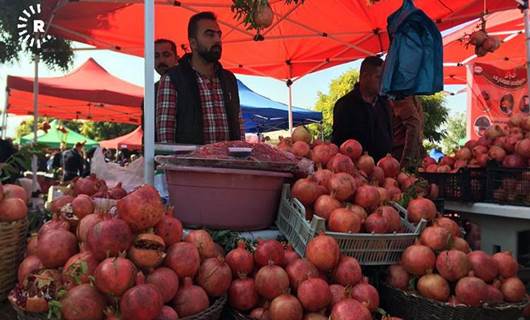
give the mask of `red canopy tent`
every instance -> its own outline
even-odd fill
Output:
[[[102,121],[141,124],[141,106],[143,95],[143,88],[127,82],[115,77],[108,72],[94,60],[90,58],[87,62],[69,74],[59,77],[39,78],[39,103],[38,108],[40,116],[64,119],[87,119],[95,121]],[[33,115],[33,77],[27,77],[7,76],[7,83],[8,97],[7,104],[7,113],[21,115]]]
[[[156,0],[155,17],[155,38],[167,38],[175,41],[180,49],[179,54],[188,46],[187,25],[189,17],[196,12],[209,10],[216,13],[223,30],[223,64],[234,72],[248,74],[269,76],[279,79],[293,79],[315,71],[375,54],[385,52],[388,48],[388,39],[386,31],[386,17],[402,5],[402,0],[382,0],[371,6],[367,0],[333,0],[325,1],[307,0],[297,5],[286,5],[283,0],[269,0],[276,16],[272,26],[262,31],[265,41],[254,41],[255,32],[246,30],[244,26],[233,18],[230,8],[232,0],[216,0],[206,1],[186,0],[178,1]],[[144,39],[144,11],[143,0],[83,0],[77,1],[43,0],[45,16],[51,17],[50,32],[54,35],[104,48],[143,57]],[[484,0],[416,0],[415,4],[426,12],[443,30],[478,17],[484,9]],[[517,7],[515,1],[501,0],[486,0],[488,12]]]
[[[462,29],[449,34],[444,37],[444,80],[445,84],[466,84],[466,65],[476,62],[490,64],[502,69],[509,69],[520,66],[526,63],[526,50],[523,15],[520,10],[515,9],[494,13],[486,16],[486,29],[489,34],[498,36],[502,41],[500,48],[493,53],[489,53],[483,57],[476,57],[473,46],[466,47],[462,39],[466,34],[470,34],[478,28],[480,22],[474,23]]]
[[[139,150],[142,148],[143,140],[142,142],[143,132],[141,126],[140,126],[131,132],[122,136],[113,139],[102,141],[99,143],[101,147],[118,149],[125,148],[131,150]]]

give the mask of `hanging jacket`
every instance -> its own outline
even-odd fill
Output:
[[[422,11],[414,6],[412,0],[404,0],[402,7],[387,18],[387,29],[391,42],[384,66],[380,91],[382,95],[390,95],[399,97],[417,95],[430,95],[443,90],[443,46],[441,34],[433,21]]]

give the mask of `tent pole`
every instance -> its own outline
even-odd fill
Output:
[[[145,81],[144,90],[144,94],[145,98],[144,103],[144,139],[145,143],[144,148],[144,182],[153,185],[154,183],[154,143],[155,139],[154,132],[155,110],[154,101],[154,17],[154,0],[145,0],[144,5],[144,77]]]
[[[293,124],[292,105],[292,89],[291,84],[292,83],[288,82],[288,119],[289,133],[291,134],[293,131]]]
[[[524,18],[525,32],[526,54],[527,76],[527,94],[529,94],[530,92],[530,21],[527,21],[530,17],[528,0],[525,2],[523,14]]]
[[[5,139],[7,135],[7,114],[8,100],[9,90],[6,86],[5,95],[5,102],[1,117],[1,129],[2,131],[0,137],[3,139]]]
[[[38,81],[38,73],[39,57],[40,59],[39,53],[34,53],[34,71],[33,94],[33,108],[34,106],[33,114],[34,118],[33,129],[34,136],[33,137],[33,143],[35,147],[37,144],[38,117],[38,96],[39,92]],[[32,196],[31,194],[33,209],[36,209],[36,203],[37,205],[36,199],[34,199],[33,195],[37,190],[37,156],[34,154],[32,158]]]

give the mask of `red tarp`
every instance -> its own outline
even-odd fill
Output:
[[[62,119],[86,119],[96,121],[102,121],[141,124],[141,105],[143,97],[143,88],[116,78],[110,74],[94,60],[91,58],[81,66],[69,74],[59,77],[39,78],[39,115],[43,117],[52,117]],[[9,91],[7,113],[19,115],[33,115],[33,77],[25,77],[7,76],[7,86]]]
[[[503,42],[498,50],[483,57],[476,57],[474,53],[474,46],[466,47],[461,39],[467,34],[471,34],[476,29],[479,23],[475,23],[444,37],[444,84],[466,84],[466,69],[465,64],[479,62],[493,65],[498,68],[503,69],[511,69],[526,64],[526,51],[523,15],[520,10],[508,10],[506,11],[494,13],[486,17],[486,22],[487,32],[499,37]]]
[[[99,143],[101,147],[118,149],[125,148],[131,150],[141,150],[142,146],[143,129],[139,126],[138,128],[131,132],[125,135],[109,140],[102,141]]]
[[[188,47],[187,26],[190,15],[202,11],[212,11],[216,13],[223,32],[223,65],[237,73],[270,76],[279,79],[295,78],[322,69],[386,51],[388,47],[388,38],[386,32],[386,17],[400,7],[402,0],[383,0],[371,6],[368,0],[307,0],[301,5],[285,5],[283,0],[270,0],[276,18],[273,25],[263,31],[265,41],[253,41],[255,31],[247,31],[240,22],[234,20],[230,7],[232,0],[218,0],[204,1],[188,0],[176,1],[156,0],[155,19],[155,38],[167,38],[176,42],[181,56],[183,47]],[[67,2],[55,0],[43,0],[46,18],[54,12],[50,30],[53,35],[90,44],[96,46],[143,57],[144,21],[143,1],[96,1],[91,0]],[[478,17],[483,10],[484,0],[416,0],[415,4],[426,12],[443,30]],[[510,0],[487,0],[488,12],[514,8],[517,2]],[[66,3],[57,8],[56,3]]]

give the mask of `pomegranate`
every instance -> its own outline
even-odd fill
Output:
[[[8,298],[11,304],[22,310],[33,313],[43,313],[48,311],[48,301],[55,299],[58,291],[61,286],[61,276],[59,271],[51,269],[43,269],[29,274],[22,285],[18,285],[10,291]]]
[[[328,188],[331,193],[331,196],[340,201],[343,201],[348,199],[355,193],[357,186],[355,179],[349,174],[341,172],[342,173],[337,173],[333,175],[329,181],[329,185]]]
[[[165,304],[162,308],[161,313],[154,319],[157,320],[176,320],[178,319],[178,315],[174,309],[166,305]]]
[[[71,203],[72,209],[74,214],[80,219],[94,212],[94,204],[89,196],[82,194],[76,197]]]
[[[425,172],[429,173],[433,173],[438,172],[438,165],[434,164],[433,165],[429,165],[425,170]]]
[[[18,282],[21,286],[24,282],[24,281],[28,275],[35,272],[45,268],[41,261],[40,260],[37,256],[30,255],[25,258],[21,263],[18,268]]]
[[[386,280],[389,285],[393,287],[398,289],[405,290],[408,288],[410,278],[409,275],[405,269],[400,265],[393,265],[389,267],[388,271],[388,275]]]
[[[361,186],[357,189],[355,195],[354,202],[364,208],[368,210],[374,209],[378,206],[380,202],[380,198],[379,193],[376,187],[371,186],[366,184]]]
[[[256,291],[254,279],[243,276],[242,278],[234,280],[231,284],[228,293],[228,297],[229,305],[234,308],[240,311],[245,311],[249,310],[253,308],[257,305],[258,299],[257,291]]]
[[[178,219],[173,216],[173,207],[168,207],[166,213],[161,219],[155,226],[155,233],[162,238],[167,246],[170,246],[175,243],[181,241],[183,234],[183,228],[182,223]]]
[[[328,162],[325,167],[335,173],[344,172],[344,173],[353,174],[355,171],[355,166],[353,162],[349,157],[344,155],[340,153],[338,153],[332,157]]]
[[[355,161],[356,160],[361,156],[362,152],[362,145],[357,141],[353,139],[349,139],[347,140],[341,144],[340,148],[340,152],[345,155],[346,155]]]
[[[317,313],[308,313],[304,316],[303,320],[328,320],[328,317],[325,316],[321,314]]]
[[[163,217],[165,211],[157,190],[153,187],[149,185],[143,185],[118,201],[117,203],[118,213],[121,218],[128,223],[132,230],[132,231],[137,232],[155,226]]]
[[[77,239],[73,234],[65,230],[50,230],[39,236],[38,243],[37,255],[45,267],[52,268],[62,267],[70,257],[78,252]]]
[[[95,279],[96,277],[95,286],[102,292],[116,296],[120,296],[135,284],[137,270],[132,262],[126,258],[118,257],[108,258],[102,261],[95,270]]]
[[[444,278],[437,274],[426,274],[421,277],[418,281],[417,288],[421,295],[428,298],[444,302],[448,300],[450,294],[450,290],[448,282]]]
[[[394,158],[391,154],[387,154],[386,156],[382,158],[378,161],[377,166],[382,168],[384,170],[385,176],[386,177],[390,177],[394,178],[397,177],[400,172],[400,164],[398,160]]]
[[[350,298],[350,295],[348,295],[345,287],[341,285],[337,284],[332,284],[328,287],[330,288],[331,296],[330,306],[331,308],[336,304],[344,299],[349,298]],[[352,290],[347,290],[350,291]]]
[[[497,277],[498,273],[498,269],[497,264],[494,259],[483,251],[474,251],[467,254],[470,263],[475,276],[482,279],[486,282],[491,282]]]
[[[8,198],[0,201],[0,222],[10,222],[19,220],[24,219],[27,215],[27,211],[28,209],[26,203],[22,199],[16,198]]]
[[[456,281],[464,277],[468,274],[471,269],[471,265],[468,258],[466,254],[460,251],[456,250],[449,250],[447,251],[442,251],[438,256],[436,262],[436,268],[439,274],[447,280],[451,282]]]
[[[524,158],[530,158],[530,139],[528,138],[526,138],[516,143],[515,148],[515,152],[519,155]]]
[[[329,185],[329,181],[333,175],[333,172],[327,169],[318,169],[313,176],[313,177],[317,183],[321,186],[325,188],[329,191],[328,189]]]
[[[455,158],[449,156],[445,156],[443,157],[442,157],[439,163],[439,165],[446,165],[451,167],[454,166],[456,160],[455,159]],[[471,148],[472,150],[474,149],[472,148]]]
[[[427,156],[422,159],[422,167],[425,168],[426,168],[430,165],[434,165],[436,164],[436,160],[428,156]]]
[[[269,315],[271,320],[303,320],[303,310],[302,306],[297,298],[291,295],[287,294],[282,294],[274,299],[271,303],[269,310]]]
[[[501,136],[504,136],[505,134],[502,128],[498,125],[492,125],[485,130],[484,136],[490,139],[494,139]]]
[[[361,303],[354,299],[349,298],[341,301],[336,304],[332,309],[331,313],[330,320],[373,320],[369,310]]]
[[[286,293],[289,288],[289,277],[287,273],[280,267],[272,264],[263,267],[259,269],[255,276],[255,284],[257,293],[267,299],[271,300],[280,295]]]
[[[375,287],[374,287],[368,283],[368,279],[365,277],[360,283],[356,285],[352,288],[352,292],[351,294],[353,298],[362,303],[367,307],[370,312],[376,311],[379,306],[379,295]]]
[[[297,156],[300,157],[304,157],[308,156],[311,150],[309,144],[303,141],[297,141],[293,143],[292,148],[292,153]]]
[[[388,232],[399,232],[401,229],[401,219],[399,214],[396,209],[390,206],[381,206],[375,211],[379,213],[380,213],[385,220],[386,220],[388,227],[387,233]]]
[[[392,187],[388,189],[387,188],[390,199],[390,200],[395,201],[400,201],[402,198],[402,193],[400,189],[395,187]]]
[[[384,184],[385,180],[385,174],[384,170],[380,167],[376,166],[373,170],[371,175],[370,176],[370,183],[378,186],[382,186]]]
[[[466,142],[464,146],[467,148],[471,149],[478,144],[478,141],[476,140],[470,140]]]
[[[122,252],[127,250],[131,245],[133,240],[133,236],[128,224],[123,220],[106,216],[103,221],[97,223],[88,231],[87,240],[88,247],[93,253],[98,260],[102,260],[106,257],[111,256],[117,256]]]
[[[365,222],[365,223],[364,227],[368,233],[387,233],[389,230],[389,223],[387,219],[381,214],[381,212],[376,211],[368,216]]]
[[[127,195],[127,193],[125,189],[123,189],[122,184],[123,183],[119,182],[113,187],[108,189],[108,193],[111,199],[119,200]]]
[[[329,286],[327,282],[319,278],[311,278],[302,282],[299,286],[297,290],[297,296],[305,310],[312,312],[316,312],[321,310],[328,306],[331,300],[331,292]]]
[[[484,153],[480,154],[478,154],[475,159],[479,167],[486,167],[487,163],[489,159],[488,154]]]
[[[323,271],[329,271],[336,267],[339,261],[340,256],[340,252],[339,247],[335,239],[324,234],[320,234],[314,238],[309,241],[306,248],[306,256],[309,261],[316,266],[318,270]]]
[[[416,275],[420,276],[426,274],[428,270],[433,270],[436,260],[435,254],[429,247],[419,244],[414,244],[414,245],[407,247],[403,253],[401,259],[401,264],[407,272]]]
[[[95,320],[102,319],[104,315],[105,299],[94,287],[88,284],[82,284],[69,290],[66,295],[61,301],[61,314],[64,319],[73,320]]]
[[[28,202],[29,198],[24,188],[18,185],[12,184],[5,184],[2,186],[3,192],[3,198],[4,200],[12,198],[18,198],[22,200],[26,203]]]
[[[185,237],[184,241],[193,244],[198,250],[201,260],[209,258],[216,257],[217,253],[215,248],[215,244],[213,240],[208,232],[204,230],[193,230]],[[181,275],[178,276],[182,277]]]
[[[313,204],[316,199],[322,194],[322,191],[318,184],[311,178],[298,179],[293,186],[291,191],[292,197],[297,199],[303,204],[308,206]]]
[[[520,155],[516,154],[508,154],[504,159],[502,163],[502,166],[508,168],[519,168],[526,167],[526,163],[522,157]]]
[[[430,221],[434,219],[436,215],[437,211],[435,204],[430,200],[421,196],[417,198],[410,201],[407,208],[408,214],[408,219],[413,223],[418,223],[422,218]]]
[[[480,47],[488,37],[488,36],[485,31],[479,30],[474,32],[470,35],[469,44],[474,46],[476,47]]]
[[[69,195],[64,195],[57,198],[52,201],[50,207],[50,211],[55,214],[59,214],[62,208],[67,204],[72,203],[73,199],[75,198]]]
[[[493,143],[493,139],[488,138],[484,136],[481,136],[477,141],[477,145],[482,145],[486,147],[488,147]]]
[[[129,248],[128,255],[129,259],[134,262],[136,266],[140,267],[145,269],[154,268],[161,264],[165,257],[165,244],[162,238],[154,234],[147,233],[143,233],[138,235],[133,242],[132,246]]]
[[[317,277],[320,275],[317,269],[312,263],[305,259],[298,259],[287,266],[285,270],[287,272],[290,284],[291,287],[295,290],[297,289],[300,283],[310,278]]]
[[[356,233],[360,231],[362,222],[360,217],[347,208],[337,208],[331,212],[328,222],[328,229],[333,232]]]
[[[303,141],[307,143],[307,144],[311,144],[312,138],[312,136],[309,130],[304,126],[297,126],[293,131],[291,135],[292,142]]]
[[[169,247],[165,261],[165,265],[172,269],[180,278],[189,277],[194,277],[198,270],[200,266],[200,256],[197,248],[193,244],[185,242],[178,242]]]
[[[360,282],[362,278],[362,272],[361,267],[356,258],[345,256],[341,256],[338,264],[332,273],[333,278],[335,282],[341,285],[346,286],[353,286]]]
[[[251,319],[264,320],[270,320],[269,312],[267,306],[267,309],[260,307],[253,309],[249,315]]]
[[[120,308],[122,319],[149,320],[153,319],[161,313],[163,305],[162,297],[159,291],[151,284],[139,284],[126,291],[120,300]]]
[[[93,276],[98,265],[98,262],[90,251],[86,251],[80,253],[73,256],[68,260],[64,266],[62,276],[63,274],[63,282],[69,287],[85,283],[89,283],[91,277]]]
[[[446,229],[441,227],[436,226],[432,226],[426,228],[421,234],[420,239],[423,244],[429,247],[433,250],[443,250],[447,249],[451,240],[451,236],[450,232]]]
[[[389,189],[390,187],[394,187],[399,188],[399,184],[397,180],[392,178],[385,178],[385,180],[383,186],[384,188]]]
[[[240,274],[248,275],[251,274],[254,268],[254,258],[252,254],[246,250],[245,245],[245,241],[239,241],[237,247],[229,252],[226,256],[226,262],[232,270],[234,277],[238,276]]]
[[[100,222],[103,221],[103,217],[101,215],[97,214],[90,214],[80,220],[77,227],[77,235],[78,239],[82,242],[87,242],[88,238],[88,233],[91,228],[95,225]]]
[[[385,205],[390,199],[389,193],[388,192],[385,188],[379,187],[377,187],[377,189],[379,193],[379,197],[380,201],[379,205]]]
[[[164,267],[155,269],[151,274],[149,274],[146,279],[146,282],[151,284],[155,286],[159,291],[162,297],[162,302],[166,303],[172,300],[176,294],[178,290],[179,286],[179,280],[177,274],[171,269]]]
[[[374,159],[365,152],[357,161],[357,167],[362,171],[368,176],[370,176],[375,166],[375,164]]]
[[[312,149],[311,156],[312,161],[318,166],[326,165],[329,161],[335,154],[332,151],[328,144],[319,144]]]
[[[452,249],[458,250],[461,251],[465,253],[469,253],[471,250],[467,241],[462,238],[458,237],[455,237],[453,240],[453,245]]]
[[[453,240],[456,236],[457,237],[461,236],[460,229],[457,223],[453,220],[449,218],[445,217],[438,217],[434,222],[434,226],[440,227],[443,228],[449,232]]]
[[[486,302],[493,304],[498,304],[503,302],[504,301],[504,297],[501,291],[494,286],[490,285],[488,285],[487,288],[487,297],[485,301]]]
[[[504,297],[507,302],[520,302],[525,298],[526,294],[526,288],[523,282],[519,278],[515,277],[511,277],[506,279],[503,281],[500,289]]]
[[[487,285],[484,281],[478,278],[474,277],[464,277],[458,281],[455,289],[456,297],[459,301],[467,305],[475,307],[479,307],[483,302],[487,300],[487,293],[488,295]]]
[[[193,315],[201,312],[207,309],[209,305],[209,300],[207,295],[205,291],[200,286],[196,286],[192,284],[192,278],[186,277],[183,282],[183,286],[177,293],[174,299],[174,305],[175,309],[180,317],[185,317]]]
[[[506,156],[506,153],[504,149],[498,146],[494,145],[492,146],[491,146],[488,152],[488,155],[490,159],[495,160],[499,162],[502,162]]]
[[[38,242],[38,235],[35,233],[33,233],[29,236],[27,240],[27,244],[25,256],[35,255],[37,254]]]
[[[203,261],[199,269],[196,280],[198,285],[202,287],[210,297],[219,297],[226,293],[230,287],[232,280],[232,271],[221,256],[216,258],[209,258]]]
[[[327,220],[328,220],[332,211],[342,206],[340,202],[331,196],[329,195],[324,194],[324,195],[319,196],[315,202],[314,205],[315,214]]]
[[[99,191],[100,185],[95,175],[91,175],[91,176],[83,178],[76,178],[72,180],[73,184],[73,190],[75,195],[84,194],[91,196],[95,194],[95,193]]]
[[[502,277],[506,278],[515,277],[518,271],[518,264],[516,260],[512,256],[510,252],[504,251],[505,252],[500,252],[493,255],[492,257],[495,261],[497,265],[499,273]]]
[[[456,152],[456,159],[461,160],[467,161],[471,160],[472,156],[472,152],[469,148],[465,147]]]
[[[284,254],[284,258],[282,264],[283,267],[285,267],[297,260],[301,259],[300,255],[296,252],[294,250],[291,244],[287,244],[285,247]]]

